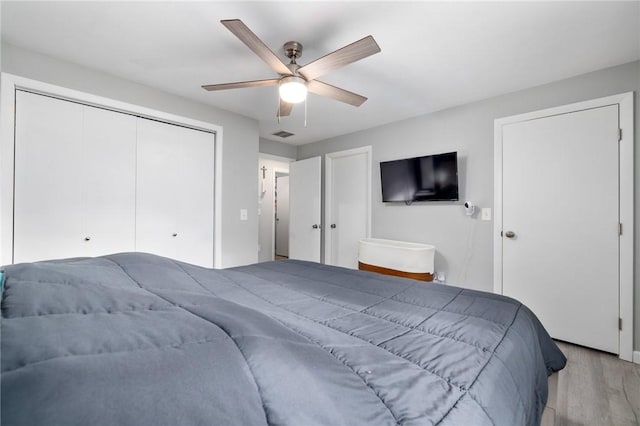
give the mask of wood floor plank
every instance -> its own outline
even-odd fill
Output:
[[[558,386],[558,397],[556,415],[556,425],[561,426],[619,426],[640,426],[640,365],[620,360],[617,356],[563,342],[556,342],[568,359],[567,366],[559,373]]]
[[[637,422],[636,414],[637,410],[629,396],[633,394],[634,384],[634,378],[637,382],[637,376],[633,364],[622,361],[608,354],[599,354],[599,358],[602,363],[605,380],[605,385],[604,389],[607,393],[612,420],[612,424],[633,424]],[[640,395],[637,388],[635,395]],[[634,399],[640,400],[640,397]]]

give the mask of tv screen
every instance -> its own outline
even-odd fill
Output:
[[[383,202],[443,201],[458,201],[457,151],[441,154],[392,161],[380,162],[382,192]]]

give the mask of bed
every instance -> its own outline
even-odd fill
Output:
[[[567,360],[532,313],[519,302],[500,295],[293,260],[263,263],[223,270],[207,269],[148,254],[126,253],[93,258],[71,259],[5,266],[4,270],[2,304],[2,425],[506,425],[539,425],[548,394],[547,376],[563,368]]]

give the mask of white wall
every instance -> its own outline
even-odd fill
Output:
[[[0,71],[2,71],[2,50],[3,52],[2,45],[2,1],[0,0]],[[1,75],[0,77],[0,84],[1,82]],[[1,87],[1,83],[0,86]]]
[[[261,212],[259,219],[259,233],[258,242],[260,249],[258,256],[258,261],[263,262],[273,260],[273,252],[274,242],[273,238],[274,214],[274,197],[275,175],[275,170],[288,172],[289,168],[289,161],[283,158],[282,160],[276,158],[269,155],[263,155],[261,152],[259,160],[259,168],[266,167],[265,180],[262,179],[262,171],[259,170],[258,185],[264,190],[264,194],[258,193],[258,207]]]
[[[296,159],[297,151],[297,146],[281,142],[274,141],[262,138],[259,138],[259,152],[276,156],[289,158]]]
[[[163,92],[157,89],[135,83],[100,72],[19,48],[5,43],[2,47],[2,71],[21,76],[141,106],[223,126],[222,215],[222,267],[228,267],[257,262],[257,241],[258,225],[256,205],[257,189],[256,185],[258,156],[258,125],[257,121],[213,107]],[[240,221],[239,210],[245,208],[249,213],[248,221]]]
[[[303,159],[330,152],[368,145],[373,145],[373,189],[372,236],[428,243],[437,246],[436,270],[446,272],[448,282],[465,287],[492,292],[493,273],[492,240],[492,223],[465,217],[461,205],[466,198],[481,207],[491,207],[493,203],[493,121],[498,118],[640,89],[640,61],[634,62],[545,85],[418,117],[299,147],[297,159]],[[378,162],[394,159],[456,150],[460,156],[460,202],[456,204],[443,202],[419,203],[410,206],[382,204]],[[635,273],[635,349],[640,350],[640,277]],[[637,145],[640,132],[640,97],[636,91],[635,102],[635,118],[636,140],[635,165],[640,164],[640,149]],[[640,266],[640,209],[636,209],[635,221],[636,272]],[[635,173],[636,207],[640,200],[640,172]]]

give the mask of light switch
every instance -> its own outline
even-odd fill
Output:
[[[482,208],[481,213],[481,219],[485,221],[490,221],[491,219],[491,208]]]
[[[248,213],[247,209],[240,209],[240,220],[243,221],[247,221],[248,219]]]

